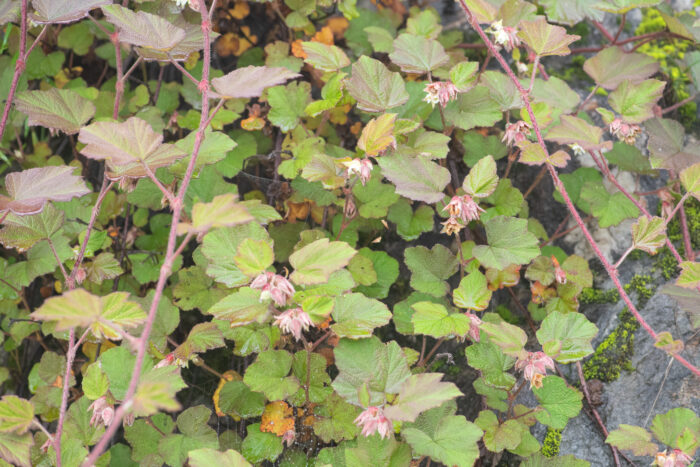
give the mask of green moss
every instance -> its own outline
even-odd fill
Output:
[[[694,249],[700,249],[700,201],[693,198],[685,202],[684,209],[686,216],[691,243]],[[682,234],[678,213],[667,226],[667,234],[669,239],[678,246],[679,253],[684,257],[684,243],[682,238]]]
[[[668,281],[677,276],[679,272],[678,264],[675,258],[667,247],[665,247],[659,251],[656,256],[652,268],[652,272],[660,271],[663,277]]]
[[[544,456],[550,458],[557,457],[559,453],[561,440],[562,439],[561,430],[551,429],[553,428],[548,428],[547,432],[542,444],[541,452]]]
[[[655,290],[655,286],[653,286],[651,276],[647,274],[636,274],[629,283],[624,286],[625,291],[629,294],[635,292],[637,297],[637,307],[640,308],[644,307],[649,299],[653,296]]]
[[[618,378],[621,370],[632,370],[630,359],[633,353],[634,333],[638,329],[639,325],[633,315],[626,308],[618,315],[619,323],[616,328],[612,331],[598,347],[591,358],[584,363],[583,368],[584,375],[587,380],[596,379],[606,382],[614,381]]]
[[[579,297],[579,302],[582,304],[591,304],[616,303],[619,299],[619,294],[617,289],[602,290],[594,288],[584,288]]]

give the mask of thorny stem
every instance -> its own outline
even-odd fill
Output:
[[[613,44],[615,44],[616,43],[624,28],[626,23],[626,14],[625,12],[622,16],[620,25],[617,32],[615,36],[614,35]]]
[[[613,268],[618,269],[619,267],[630,253],[635,249],[634,245],[631,245],[623,254],[615,264]]]
[[[598,21],[594,20],[592,23],[603,35],[611,44],[615,44],[615,39],[605,27]]]
[[[44,432],[50,442],[53,443],[53,437],[50,433],[37,419],[33,419],[32,421],[32,425],[38,428],[42,431]]]
[[[183,67],[175,60],[171,58],[170,61],[182,74],[192,81],[195,85],[199,85],[199,81],[193,76]]]
[[[208,11],[205,4],[205,0],[198,0],[203,34],[203,43],[202,96],[202,108],[200,122],[195,138],[192,154],[184,177],[172,206],[173,214],[164,263],[161,268],[154,295],[142,333],[138,341],[138,351],[127,391],[121,404],[114,414],[114,418],[97,445],[93,449],[83,464],[85,466],[92,466],[105,449],[118,428],[126,412],[132,403],[132,399],[135,394],[148,345],[148,341],[155,319],[159,303],[162,297],[166,282],[171,272],[176,255],[175,247],[177,239],[177,228],[184,205],[184,198],[193,175],[197,159],[205,134],[205,130],[209,112],[209,99],[208,92],[211,56],[211,44],[210,40],[211,24]],[[216,0],[212,0],[211,10],[216,9]]]
[[[47,238],[47,241],[52,252],[60,268],[64,278],[67,282],[69,276],[64,266],[62,261],[61,261],[55,248],[55,246],[50,238]]]
[[[584,100],[582,101],[577,109],[576,113],[578,113],[582,110],[583,110],[585,106],[591,98],[592,98],[599,88],[599,86],[597,83],[594,87]]]
[[[683,238],[686,257],[687,261],[694,261],[695,257],[695,253],[692,247],[687,221],[685,210],[682,204],[679,210],[679,219]]]
[[[148,176],[154,184],[158,187],[169,203],[172,206],[175,201],[175,198],[171,191],[164,186],[156,176],[147,164],[144,161],[143,166]]]
[[[578,374],[581,387],[587,402],[590,409],[593,414],[596,421],[600,427],[605,437],[607,437],[609,433],[599,415],[591,402],[591,399],[580,361],[577,361],[576,364]],[[610,445],[611,450],[612,450],[616,466],[620,467],[620,463],[617,450],[615,446]]]
[[[115,86],[115,97],[112,117],[115,121],[118,120],[120,103],[124,92],[124,80],[121,47],[118,37],[118,32],[116,31],[110,35],[110,39],[114,45],[115,49],[115,55],[117,79]]]
[[[540,57],[536,56],[533,64],[533,68],[531,76],[530,83],[528,90],[528,94],[531,93],[534,87],[535,79],[538,70],[538,66],[540,62]]]
[[[687,192],[681,198],[673,210],[665,221],[666,225],[667,224],[672,220],[676,213],[681,207],[683,204],[688,198],[690,194],[691,193]]]
[[[618,272],[607,260],[580,216],[556,170],[548,161],[546,165],[555,186],[560,192],[567,206],[595,253],[618,290],[620,296],[640,324],[650,335],[654,340],[658,340],[657,334],[640,314],[628,295],[619,279]],[[549,152],[544,141],[535,115],[527,95],[527,91],[523,87],[508,65],[506,61],[487,36],[466,4],[464,0],[459,0],[461,6],[467,17],[468,22],[479,35],[510,78],[523,97],[524,103],[531,120],[538,142],[547,157],[549,157]],[[700,370],[678,354],[673,354],[674,358],[693,373],[696,377],[700,378]]]

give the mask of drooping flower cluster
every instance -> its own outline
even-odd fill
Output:
[[[250,287],[253,289],[257,289],[262,291],[260,298],[261,301],[270,298],[274,301],[277,306],[284,306],[287,302],[294,294],[295,290],[292,284],[284,277],[268,271],[260,274],[251,282]]]
[[[354,421],[357,426],[362,428],[361,434],[367,437],[375,433],[379,433],[382,438],[387,438],[393,430],[393,423],[384,414],[383,410],[381,408],[374,406],[370,406],[361,413]]]
[[[450,214],[450,216],[447,221],[443,222],[443,228],[442,232],[450,235],[454,233],[458,233],[464,226],[462,225],[474,220],[478,220],[481,212],[485,212],[484,209],[480,208],[470,195],[464,195],[460,196],[454,195],[449,203],[442,209]],[[459,219],[462,223],[458,222]]]
[[[114,416],[114,409],[113,405],[108,403],[106,397],[102,396],[91,403],[87,410],[92,412],[90,423],[91,426],[97,426],[102,423],[107,428],[111,423]]]
[[[343,162],[343,164],[347,169],[347,174],[348,178],[354,174],[358,175],[363,186],[364,186],[371,176],[373,165],[369,158],[364,158],[362,159],[356,158],[349,161]]]
[[[168,366],[175,366],[183,368],[188,365],[188,361],[176,357],[173,352],[167,354],[167,355],[155,365],[155,368],[160,368]]]
[[[496,44],[504,47],[506,51],[510,52],[521,44],[521,42],[517,35],[517,29],[513,27],[503,26],[502,20],[499,20],[492,23],[486,31],[494,36],[494,41]]]
[[[620,118],[617,118],[611,122],[609,126],[609,130],[614,136],[628,144],[634,144],[638,136],[641,132],[641,128],[635,124],[624,123]]]
[[[458,93],[457,87],[451,81],[439,81],[437,82],[429,83],[425,85],[424,91],[426,95],[423,100],[429,103],[434,107],[436,104],[440,104],[444,108],[450,100],[455,99]]]
[[[543,352],[539,351],[537,352],[529,352],[525,359],[518,359],[515,365],[515,368],[523,371],[523,375],[530,383],[530,387],[541,388],[542,386],[542,380],[546,374],[547,368],[554,370],[554,363],[552,359]]]
[[[654,461],[651,465],[661,467],[685,467],[691,464],[693,460],[688,454],[678,449],[673,449],[671,453],[669,453],[665,450],[656,454]]]
[[[502,141],[506,143],[508,146],[512,146],[515,144],[526,140],[528,135],[530,134],[531,126],[526,122],[521,120],[507,126]]]
[[[296,308],[288,309],[276,317],[274,324],[278,326],[283,332],[292,334],[297,341],[301,339],[302,335],[302,331],[307,331],[309,327],[314,325],[309,316],[300,306]]]
[[[465,311],[465,315],[469,318],[470,322],[470,328],[469,326],[468,336],[475,342],[480,342],[480,330],[479,326],[482,324],[482,320],[474,314]]]

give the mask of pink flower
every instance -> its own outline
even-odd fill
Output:
[[[393,430],[393,424],[384,414],[382,409],[375,406],[371,406],[363,411],[354,421],[357,426],[362,428],[361,434],[367,437],[375,433],[379,433],[382,438],[386,438]]]
[[[282,441],[289,447],[294,443],[296,437],[296,433],[293,429],[285,432],[282,437]]]
[[[105,427],[109,426],[114,416],[114,409],[113,405],[108,403],[105,396],[102,396],[94,401],[88,408],[88,412],[91,409],[93,413],[90,422],[90,426],[96,426],[103,423]]]
[[[616,118],[611,122],[609,126],[609,130],[614,136],[628,144],[634,144],[638,135],[641,133],[641,129],[638,125],[634,124],[630,124],[622,122],[620,118]]]
[[[454,216],[450,216],[447,221],[440,223],[444,226],[440,233],[445,233],[449,235],[455,234],[456,236],[460,232],[463,227],[457,220]]]
[[[453,196],[451,200],[443,209],[443,211],[448,211],[451,216],[459,218],[462,222],[466,223],[473,220],[478,220],[480,216],[480,212],[486,212],[468,195],[461,196]]]
[[[515,365],[516,369],[523,371],[523,376],[530,381],[530,387],[542,388],[542,380],[546,373],[547,368],[554,369],[554,363],[552,359],[543,352],[539,351],[540,352],[529,352],[525,359],[518,359]]]
[[[693,460],[689,455],[678,449],[674,449],[671,453],[667,454],[665,450],[656,454],[654,462],[650,465],[661,467],[685,467],[691,464]]]
[[[552,254],[551,259],[554,265],[555,271],[555,277],[556,281],[560,284],[566,284],[567,280],[567,276],[566,273],[561,267],[557,259]]]
[[[513,144],[521,142],[526,140],[530,132],[531,128],[530,124],[522,120],[514,123],[507,126],[505,133],[502,139],[508,146],[512,146]]]
[[[468,332],[468,336],[475,342],[480,342],[480,330],[479,326],[482,324],[482,320],[474,314],[465,311],[465,315],[469,318],[470,322],[470,327]]]
[[[300,340],[302,336],[302,331],[307,331],[309,327],[314,325],[309,316],[301,307],[296,307],[298,308],[288,309],[275,318],[275,323],[284,332],[292,334],[296,340]]]
[[[284,277],[268,271],[260,274],[251,282],[250,287],[254,289],[258,289],[262,291],[260,298],[261,301],[271,297],[277,306],[284,306],[287,302],[294,294],[295,290],[291,283]]]
[[[440,81],[426,84],[424,89],[426,96],[423,100],[429,103],[434,107],[438,103],[444,108],[448,102],[455,99],[458,93],[458,90],[452,82],[448,81]]]
[[[371,173],[373,166],[371,160],[367,158],[361,159],[356,158],[350,161],[344,162],[343,163],[347,169],[347,173],[348,177],[354,174],[358,175],[363,186],[365,185],[367,181],[371,178]]]
[[[521,42],[517,35],[517,29],[512,27],[504,27],[501,20],[492,23],[486,31],[493,34],[495,43],[504,47],[506,51],[510,51],[519,46]]]

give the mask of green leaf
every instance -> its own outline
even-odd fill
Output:
[[[403,198],[391,205],[388,211],[387,220],[396,224],[396,228],[397,232],[404,240],[409,241],[417,239],[422,233],[432,231],[434,226],[434,211],[429,205],[421,205],[414,211],[409,201]]]
[[[257,464],[265,460],[273,462],[277,459],[284,449],[281,438],[278,438],[275,434],[260,431],[260,422],[246,427],[247,431],[247,435],[244,439],[241,449],[243,455],[250,463]]]
[[[486,447],[491,451],[496,452],[500,452],[506,449],[513,450],[520,444],[524,426],[515,419],[508,420],[501,424],[495,414],[495,413],[489,410],[482,410],[474,423],[484,431],[483,440]]]
[[[603,130],[596,126],[590,124],[583,119],[574,116],[566,115],[562,115],[560,124],[553,127],[549,130],[545,138],[547,140],[556,142],[560,144],[577,144],[586,150],[608,150],[612,148],[612,143],[608,141],[601,141]]]
[[[397,144],[393,134],[396,114],[389,113],[385,113],[377,117],[370,120],[364,128],[357,142],[357,148],[361,149],[369,156],[376,156],[392,145]]]
[[[28,430],[34,419],[34,408],[31,402],[13,395],[4,395],[0,401],[0,432],[4,433],[11,432],[18,434],[22,434]]]
[[[476,81],[476,73],[479,68],[479,64],[476,62],[463,61],[458,63],[451,68],[449,74],[450,80],[457,88],[461,92],[466,92]]]
[[[478,270],[470,273],[461,280],[458,287],[453,292],[453,296],[454,304],[459,307],[465,309],[481,311],[487,308],[491,298],[492,292],[488,287],[486,277]]]
[[[292,373],[300,381],[306,383],[308,374],[309,390],[309,400],[313,403],[321,403],[329,397],[333,392],[330,386],[331,380],[326,370],[327,364],[326,358],[317,353],[312,352],[308,359],[310,363],[310,368],[307,374],[307,350],[295,352],[292,367]],[[303,405],[305,402],[305,388],[301,387],[297,392],[290,402],[296,405]]]
[[[86,145],[80,152],[88,158],[98,160],[105,160],[109,169],[107,176],[111,179],[116,180],[123,177],[136,178],[142,178],[148,176],[148,172],[144,166],[154,173],[157,168],[167,166],[176,160],[187,155],[173,144],[162,144],[163,135],[155,132],[147,122],[136,117],[132,117],[123,123],[105,122],[97,122],[85,127],[81,128],[78,139],[82,143]]]
[[[387,297],[389,293],[389,289],[399,276],[399,264],[396,260],[383,251],[374,251],[365,247],[358,251],[359,255],[367,258],[372,261],[372,265],[377,277],[376,281],[367,286],[361,284],[356,290],[368,297],[382,299]]]
[[[449,402],[425,412],[418,417],[414,423],[404,424],[401,431],[403,436],[412,448],[415,454],[423,456],[429,456],[435,461],[447,465],[461,467],[471,467],[479,456],[479,452],[477,444],[483,433],[477,426],[470,422],[463,416],[455,416],[455,403]]]
[[[496,161],[508,155],[508,148],[501,142],[501,138],[496,135],[483,136],[481,133],[475,130],[472,130],[465,133],[461,141],[465,149],[463,160],[469,167],[473,167],[479,160],[487,155],[491,155]]]
[[[581,22],[586,18],[599,21],[603,20],[603,13],[595,8],[595,3],[588,0],[540,0],[540,4],[546,8],[546,14],[550,21],[567,25],[572,26]]]
[[[680,449],[688,453],[693,453],[700,445],[700,418],[691,410],[687,408],[679,407],[670,410],[664,414],[657,414],[652,421],[651,430],[657,439],[672,448]]]
[[[215,196],[211,203],[196,203],[192,208],[192,223],[179,223],[177,229],[177,234],[194,233],[201,235],[214,228],[227,227],[248,222],[253,220],[253,216],[246,210],[242,204],[236,202],[236,195],[232,193]]]
[[[33,0],[32,5],[35,11],[30,17],[35,23],[43,24],[50,23],[70,23],[82,19],[90,10],[109,3],[107,0]]]
[[[382,405],[385,401],[385,394],[395,394],[399,392],[404,381],[411,375],[404,353],[394,340],[385,345],[376,336],[370,338],[357,340],[341,339],[334,351],[335,363],[339,373],[331,385],[339,395],[352,404],[359,405],[358,390],[364,384],[369,392],[369,405]]]
[[[160,16],[141,11],[136,12],[120,5],[113,4],[101,7],[106,19],[118,28],[119,41],[141,47],[163,51],[168,51],[185,38],[185,31]]]
[[[314,408],[314,423],[313,428],[316,435],[327,444],[332,441],[339,442],[345,439],[353,439],[358,435],[360,430],[354,423],[355,418],[359,415],[360,409],[356,406],[346,403],[337,393],[332,393],[324,403]]]
[[[132,410],[136,416],[149,416],[157,413],[162,410],[173,411],[177,411],[182,408],[176,397],[177,392],[187,386],[185,382],[181,379],[179,368],[168,365],[160,368],[153,368],[149,371],[142,374],[136,392],[133,397]]]
[[[658,447],[655,443],[651,442],[651,435],[648,431],[641,427],[624,424],[620,424],[618,429],[610,431],[605,441],[606,443],[616,447],[619,449],[632,451],[635,456],[654,456],[658,451]]]
[[[210,448],[199,448],[188,452],[188,465],[192,467],[210,467],[215,465],[233,467],[252,467],[252,465],[238,452],[231,449],[221,452],[219,450]]]
[[[545,352],[561,363],[569,363],[580,360],[594,352],[590,342],[596,336],[598,328],[581,313],[562,313],[555,311],[546,316],[536,334],[537,338]]]
[[[622,116],[623,120],[629,123],[640,123],[654,116],[653,109],[656,103],[661,97],[666,83],[662,81],[650,79],[635,84],[628,80],[623,81],[609,96],[608,100],[611,107]]]
[[[269,121],[286,133],[295,128],[299,122],[299,118],[305,115],[305,109],[310,100],[311,87],[309,83],[305,82],[298,83],[293,81],[285,86],[276,86],[267,90],[267,98],[271,108],[268,114]]]
[[[379,301],[365,297],[362,293],[353,293],[343,295],[337,298],[332,314],[335,324],[331,325],[332,331],[340,337],[345,337],[353,339],[358,339],[372,336],[374,328],[386,325],[390,320],[392,315],[386,305]]]
[[[449,151],[449,144],[451,138],[441,133],[430,131],[421,131],[413,131],[409,136],[407,143],[413,151],[412,155],[428,157],[432,159],[445,159]]]
[[[212,85],[215,91],[225,98],[246,98],[259,97],[266,88],[282,84],[288,80],[301,76],[283,67],[277,67],[255,66],[251,66],[241,67],[223,76],[212,79]]]
[[[225,346],[224,336],[215,323],[210,322],[199,323],[192,327],[185,342],[178,346],[173,353],[176,358],[185,361],[187,361],[192,358],[193,354],[202,353],[208,350],[218,348]]]
[[[608,12],[619,14],[623,14],[633,9],[652,6],[659,4],[661,0],[603,0],[596,3],[595,8]]]
[[[304,285],[322,284],[327,281],[332,273],[346,266],[350,260],[357,252],[345,242],[337,241],[330,242],[327,238],[323,238],[303,247],[290,255],[289,260],[294,270],[290,276],[290,279],[297,284]]]
[[[527,230],[527,220],[501,216],[497,216],[487,221],[485,227],[488,245],[479,245],[473,248],[472,253],[479,262],[486,267],[492,267],[498,269],[503,269],[511,264],[526,264],[540,254],[537,238]]]
[[[223,386],[219,395],[219,407],[224,413],[237,416],[244,419],[261,416],[264,410],[266,398],[261,392],[253,392],[243,381],[228,381]]]
[[[109,388],[109,380],[99,363],[94,363],[89,365],[83,375],[82,386],[83,392],[88,399],[95,400],[104,395]]]
[[[46,208],[40,213],[31,215],[21,216],[9,213],[3,222],[0,232],[0,243],[7,248],[17,248],[20,252],[29,249],[41,240],[48,239],[63,227],[65,213],[56,209],[52,204],[48,204]]]
[[[491,97],[489,89],[485,86],[481,85],[477,85],[467,92],[461,93],[456,100],[449,103],[446,107],[444,113],[447,121],[464,130],[468,130],[480,126],[491,126],[497,122],[502,118],[502,114],[499,103]]]
[[[497,323],[488,322],[484,321],[480,326],[480,330],[488,335],[491,342],[501,348],[504,354],[513,357],[517,357],[522,353],[528,337],[522,329],[514,325],[501,321]]]
[[[0,213],[8,211],[20,216],[40,213],[48,201],[69,201],[76,197],[80,197],[91,192],[86,186],[81,177],[73,175],[75,168],[66,166],[53,166],[49,167],[36,168],[8,174],[5,178],[5,188],[9,196],[0,195]]]
[[[235,258],[238,246],[247,238],[258,240],[268,240],[269,236],[266,230],[257,223],[250,222],[245,224],[222,228],[211,231],[205,235],[202,244],[202,253],[209,260],[206,271],[209,276],[229,287],[239,286],[247,284],[250,280],[238,267],[235,263]]]
[[[651,174],[655,172],[652,168],[648,157],[642,154],[640,150],[636,146],[632,146],[622,142],[614,142],[612,150],[604,153],[605,158],[611,163],[617,165],[620,169],[641,174]]]
[[[470,321],[468,317],[461,313],[449,313],[447,309],[439,304],[425,301],[413,304],[412,307],[415,312],[411,319],[415,333],[428,335],[437,338],[449,336],[465,336],[469,330]]]
[[[412,273],[410,281],[411,287],[418,291],[424,292],[438,297],[443,296],[448,292],[449,287],[445,280],[451,277],[458,269],[458,261],[448,248],[437,243],[432,249],[428,249],[422,246],[407,248],[404,253],[406,265]]]
[[[227,135],[219,131],[206,131],[200,147],[195,165],[195,171],[207,165],[215,164],[225,158],[229,152],[233,150],[237,147],[237,143]],[[186,137],[179,140],[174,144],[188,155],[167,168],[173,174],[179,177],[184,177],[191,158],[197,133],[196,131],[192,131]],[[199,117],[197,120],[197,127],[199,124]]]
[[[241,326],[253,322],[263,322],[269,316],[270,312],[268,303],[261,302],[260,297],[260,291],[246,287],[242,287],[216,303],[209,308],[205,313],[213,315],[215,318],[231,322],[231,327]]]
[[[216,431],[208,425],[208,421],[212,414],[210,409],[202,405],[198,405],[184,410],[177,418],[177,427],[181,434],[170,434],[160,441],[159,446],[159,451],[168,465],[178,466],[182,466],[186,460],[189,452],[199,448],[204,448],[215,449],[219,447],[219,441]]]
[[[76,289],[59,296],[50,298],[38,309],[30,315],[35,319],[56,322],[56,330],[68,330],[75,327],[90,328],[91,332],[95,338],[100,339],[121,340],[124,329],[134,327],[145,321],[146,315],[138,304],[126,301],[130,294],[123,292],[115,292],[102,297],[95,296],[83,289]]]
[[[411,422],[415,420],[420,413],[433,408],[438,407],[447,401],[453,399],[462,395],[461,391],[452,383],[448,382],[440,382],[444,374],[438,373],[421,373],[423,374],[411,375],[403,384],[396,399],[393,404],[385,407],[384,411],[388,418],[396,421]]]
[[[566,426],[568,419],[575,417],[580,411],[582,407],[582,394],[575,389],[568,387],[565,381],[561,378],[557,376],[546,376],[543,380],[543,386],[540,388],[533,388],[533,392],[544,410],[536,412],[535,416],[539,422],[548,426],[554,429],[562,429]]]
[[[18,434],[14,433],[0,433],[0,458],[15,465],[23,467],[28,467],[32,465],[30,454],[30,449],[34,444],[34,440],[31,433]]]
[[[481,216],[481,222],[487,222],[494,217],[499,216],[511,216],[519,213],[523,204],[524,198],[520,191],[512,186],[512,182],[508,177],[500,180],[496,189],[491,195],[482,201],[494,205],[486,210]]]
[[[243,273],[252,278],[263,272],[273,264],[274,260],[274,252],[272,244],[265,240],[245,239],[240,244],[237,249],[234,257],[234,261],[236,265]]]
[[[653,58],[645,54],[625,51],[620,47],[613,46],[605,48],[592,57],[586,60],[583,67],[584,71],[593,78],[598,85],[606,89],[611,90],[616,89],[624,80],[632,80],[632,82],[637,82],[642,81],[656,73],[659,68],[659,63]]]
[[[300,384],[296,377],[292,376],[288,376],[292,365],[292,355],[285,351],[281,350],[269,350],[259,354],[256,360],[246,371],[244,377],[244,381],[252,390],[264,393],[269,400],[281,400],[295,393],[299,388]]]
[[[545,18],[541,17],[533,21],[522,21],[520,24],[519,38],[525,42],[534,52],[537,56],[559,55],[561,56],[570,54],[569,45],[582,37],[575,35],[568,35],[565,28],[548,24]]]
[[[383,156],[378,160],[384,176],[396,186],[396,193],[416,201],[423,201],[427,203],[436,203],[444,197],[443,191],[451,179],[449,171],[427,158],[419,156],[415,157],[409,157],[396,154]]]
[[[401,105],[407,102],[409,97],[406,91],[404,81],[399,73],[391,72],[379,61],[363,55],[352,66],[352,77],[346,81],[346,87],[351,96],[356,100],[359,109],[369,112],[382,112]]]
[[[55,130],[59,130],[69,135],[75,134],[95,115],[95,107],[93,103],[71,90],[67,89],[52,88],[46,91],[27,91],[17,94],[14,102],[17,110],[29,116],[29,126],[37,125],[46,127]]]
[[[659,248],[665,245],[666,235],[666,225],[663,219],[659,217],[653,217],[650,219],[642,215],[632,227],[632,234],[634,247],[650,254],[655,254]]]
[[[687,261],[680,263],[681,272],[676,282],[677,286],[693,289],[700,285],[700,262],[694,262]]]
[[[400,195],[396,194],[394,186],[389,184],[381,183],[382,177],[379,169],[375,168],[372,172],[372,176],[369,181],[363,185],[357,182],[353,189],[353,193],[359,203],[359,212],[362,217],[367,218],[377,218],[381,219],[387,216],[389,208],[400,199]]]
[[[520,93],[510,78],[504,73],[492,70],[482,73],[480,82],[488,88],[491,96],[500,105],[500,110],[504,111],[523,108],[524,104]]]
[[[385,439],[377,435],[366,437],[361,435],[357,440],[356,447],[345,447],[344,452],[344,457],[345,465],[349,467],[370,466],[402,467],[410,464],[411,458],[411,451],[408,445],[399,442],[392,436]]]
[[[163,437],[163,433],[169,434],[175,429],[175,423],[169,415],[161,414],[153,415],[149,421],[141,419],[137,419],[132,426],[125,426],[124,429],[125,438],[133,448],[131,458],[138,463],[150,457],[156,461],[164,462],[158,451],[158,445]]]
[[[469,172],[464,181],[462,187],[467,194],[474,197],[481,198],[487,197],[493,193],[498,183],[498,177],[496,171],[496,164],[493,156],[487,155],[476,163]]]
[[[314,67],[325,72],[336,71],[350,65],[350,60],[342,49],[334,45],[329,45],[319,42],[314,42],[310,41],[301,43],[302,49],[307,56],[304,60]]]
[[[679,178],[685,190],[697,199],[700,200],[700,162],[686,168],[679,173]]]
[[[649,159],[653,168],[665,168],[679,173],[684,169],[695,164],[700,157],[700,148],[696,145],[692,144],[684,145],[685,138],[685,131],[683,126],[678,122],[674,120],[660,118],[656,117],[645,122],[644,128],[649,136],[647,145],[650,155]]]
[[[466,348],[465,353],[470,366],[481,371],[484,382],[496,388],[509,390],[515,385],[515,377],[505,372],[514,366],[515,359],[504,354],[500,347],[493,343],[487,342],[477,342]]]
[[[438,41],[411,34],[400,34],[393,42],[393,52],[389,53],[389,57],[393,63],[399,66],[402,71],[409,73],[422,74],[430,72],[449,62],[449,58],[443,47]]]
[[[601,228],[606,228],[618,224],[626,219],[639,216],[639,210],[625,195],[620,192],[611,195],[604,186],[593,182],[586,182],[583,186],[580,193],[581,199],[590,205],[592,214],[598,219]]]

